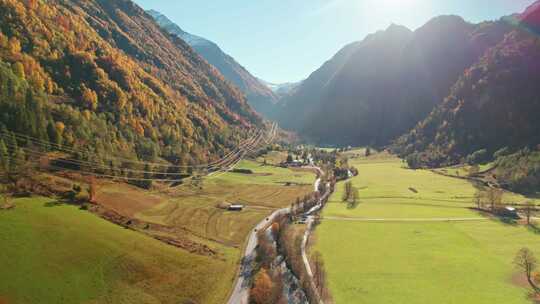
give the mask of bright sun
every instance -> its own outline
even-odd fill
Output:
[[[380,5],[392,8],[402,8],[406,7],[408,8],[412,7],[419,2],[415,0],[377,0],[373,2],[379,5]]]
[[[425,10],[429,5],[429,0],[364,0],[356,2],[361,4],[362,9],[369,11],[373,11],[384,16],[390,17],[393,19],[400,19],[404,17],[409,16],[408,17],[416,15],[420,10]]]

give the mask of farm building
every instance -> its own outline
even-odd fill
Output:
[[[230,204],[228,208],[229,211],[242,211],[244,209],[244,205],[240,204]]]
[[[519,216],[516,208],[512,207],[505,207],[505,208],[501,210],[501,215],[507,217],[515,218],[519,218]]]

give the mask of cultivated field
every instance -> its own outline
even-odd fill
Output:
[[[288,154],[288,152],[284,151],[271,151],[267,153],[267,154],[260,157],[256,160],[260,163],[262,163],[266,160],[267,164],[278,165],[286,161]]]
[[[297,198],[313,191],[314,173],[306,171],[297,171],[269,166],[246,160],[236,168],[252,170],[253,174],[229,173],[205,179],[200,186],[189,182],[176,188],[147,191],[126,184],[100,181],[97,201],[102,206],[127,218],[163,227],[154,231],[154,235],[169,237],[179,236],[194,243],[208,246],[215,255],[193,254],[187,250],[167,245],[143,234],[122,228],[74,206],[60,205],[50,199],[40,198],[18,199],[14,210],[0,211],[0,282],[8,282],[0,287],[0,303],[137,303],[192,303],[223,303],[232,287],[244,243],[250,230],[273,210],[290,205]],[[217,207],[222,202],[244,204],[247,208],[241,212],[231,212]],[[66,189],[72,188],[68,182]]]
[[[199,303],[222,303],[230,287],[231,274],[235,271],[234,256],[237,252],[225,247],[218,248],[226,259],[192,254],[108,222],[90,213],[68,205],[59,205],[54,200],[43,198],[17,199],[15,209],[0,212],[0,298],[6,303],[177,303],[190,299]]]
[[[329,286],[336,303],[403,303],[403,298],[408,303],[457,303],[461,304],[504,303],[530,303],[524,279],[515,269],[512,263],[515,255],[519,249],[525,246],[540,254],[540,235],[521,226],[515,226],[489,219],[471,210],[475,187],[465,180],[442,176],[429,171],[404,169],[404,164],[399,160],[388,156],[383,158],[379,155],[372,158],[352,160],[351,163],[359,169],[360,174],[351,181],[360,189],[360,202],[355,209],[348,209],[346,204],[341,203],[343,184],[339,186],[323,214],[325,218],[317,229],[314,249],[322,253],[329,280]],[[505,200],[509,202],[523,201],[524,197],[506,192]],[[447,218],[470,220],[461,222],[433,221]]]
[[[159,203],[149,206],[141,204],[140,209],[135,212],[135,218],[154,223],[170,226],[180,227],[188,230],[198,237],[218,242],[230,246],[241,247],[249,232],[261,219],[270,214],[273,210],[289,206],[297,198],[313,191],[314,174],[306,171],[294,171],[287,169],[270,166],[263,166],[259,163],[251,161],[242,161],[236,169],[250,169],[254,174],[230,173],[205,179],[201,188],[190,184],[182,185],[169,191],[153,194],[162,198]],[[221,203],[239,203],[245,205],[246,209],[241,212],[231,212],[217,207]],[[128,190],[123,193],[129,199],[133,197]],[[108,201],[107,196],[103,194],[105,205]],[[102,194],[109,190],[105,188]]]

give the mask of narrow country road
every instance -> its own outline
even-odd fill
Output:
[[[318,293],[317,289],[313,280],[313,272],[310,265],[306,250],[307,246],[312,230],[313,223],[315,218],[310,214],[312,214],[324,207],[324,203],[326,199],[330,196],[331,192],[330,191],[330,186],[331,185],[327,184],[326,191],[321,197],[318,204],[311,209],[305,214],[308,218],[306,223],[307,227],[302,240],[301,247],[301,253],[304,266],[308,275],[310,279],[310,282],[314,291],[317,292],[317,296],[319,297],[319,304],[324,304],[322,299]],[[318,192],[318,186],[317,189]]]
[[[282,214],[286,214],[290,212],[290,208],[285,208],[276,211],[259,223],[252,231],[249,237],[242,260],[241,259],[240,267],[233,291],[228,302],[230,304],[248,304],[249,298],[249,293],[251,285],[250,278],[252,270],[252,263],[256,257],[257,237],[257,232],[264,229],[278,216]]]
[[[268,217],[264,219],[251,231],[244,253],[244,255],[240,263],[240,269],[239,269],[233,291],[227,303],[230,304],[249,304],[249,293],[251,285],[250,277],[252,270],[252,263],[256,257],[257,237],[257,232],[264,229],[280,215],[290,213],[290,208],[286,208],[275,211]],[[314,188],[317,192],[321,180],[322,170],[317,167],[305,167],[310,169],[314,169],[318,171],[318,176],[314,183]],[[312,213],[314,208],[307,213]]]
[[[302,257],[306,270],[310,278],[313,278],[313,274],[307,255],[306,250],[308,239],[309,241],[310,232],[312,228],[313,221],[313,217],[309,216],[307,223],[307,228],[304,235],[301,247]]]

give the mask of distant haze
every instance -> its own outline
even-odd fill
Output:
[[[162,12],[188,32],[207,38],[217,43],[256,76],[273,83],[293,82],[304,79],[331,57],[346,44],[363,39],[367,34],[386,28],[392,23],[404,25],[413,30],[425,23],[434,16],[446,14],[456,14],[471,22],[497,19],[503,16],[523,11],[533,0],[382,0],[260,0],[256,1],[226,0],[201,1],[197,0],[174,1],[164,0],[134,0],[145,9],[155,9]]]

